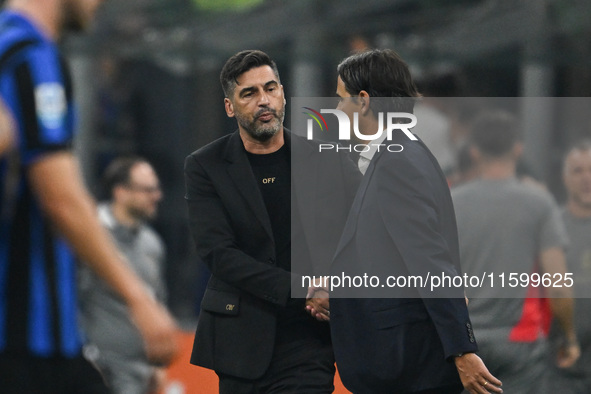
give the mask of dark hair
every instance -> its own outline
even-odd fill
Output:
[[[493,158],[500,158],[510,153],[514,146],[520,139],[518,123],[515,117],[509,112],[502,110],[490,110],[482,113],[477,116],[471,126],[471,131],[470,140],[479,151],[486,156]]]
[[[131,170],[136,164],[143,163],[148,163],[147,160],[139,156],[125,156],[116,158],[108,165],[103,174],[102,179],[102,184],[105,194],[110,198],[114,188],[121,185],[129,185],[131,181],[130,176]]]
[[[566,152],[565,158],[567,156],[574,151],[582,151],[582,152],[591,150],[591,139],[586,138],[577,141],[572,145],[570,147]]]
[[[391,101],[386,102],[379,100],[370,101],[370,105],[375,113],[392,111],[413,113],[415,99],[421,96],[413,80],[408,66],[396,52],[390,49],[373,49],[353,55],[343,60],[337,67],[338,74],[342,80],[348,93],[355,95],[364,90],[372,97],[390,97],[395,98]]]
[[[585,138],[583,139],[577,140],[574,144],[570,145],[570,147],[565,151],[562,163],[563,163],[563,167],[566,163],[566,161],[570,154],[576,151],[583,152],[591,151],[591,139]]]
[[[237,83],[237,78],[244,73],[254,68],[264,66],[270,66],[279,82],[279,73],[275,62],[265,53],[259,50],[244,50],[234,55],[227,60],[220,74],[220,82],[225,95],[227,98],[231,98]]]

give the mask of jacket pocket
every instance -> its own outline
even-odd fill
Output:
[[[216,313],[228,315],[238,315],[240,307],[240,295],[236,293],[233,293],[212,288],[207,288],[201,304],[201,308],[206,311]]]
[[[375,329],[385,329],[405,324],[428,320],[429,316],[427,311],[423,303],[409,303],[398,305],[392,308],[378,311],[373,311],[371,314],[371,321]]]

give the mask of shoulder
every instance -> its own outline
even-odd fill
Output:
[[[454,200],[463,198],[467,196],[469,197],[474,191],[478,190],[477,184],[479,180],[475,179],[460,184],[452,187],[451,192],[452,197]]]
[[[327,142],[319,140],[310,140],[299,135],[291,134],[291,145],[290,149],[292,166],[306,168],[314,167],[310,170],[320,174],[332,176],[339,174],[357,183],[360,181],[361,175],[358,166],[354,163],[351,155],[351,151],[345,149],[341,149],[339,144],[332,142]]]
[[[153,245],[159,249],[162,250],[164,249],[164,242],[160,235],[149,225],[145,223],[142,227],[142,235],[145,240],[148,244]]]
[[[389,168],[390,172],[398,177],[425,178],[423,179],[439,178],[440,172],[437,166],[436,161],[426,146],[420,141],[407,140],[398,139],[397,141],[393,141],[395,146],[389,145],[384,147],[376,164],[376,168]]]
[[[314,139],[310,140],[304,137],[299,135],[292,132],[285,128],[286,137],[291,141],[292,146],[299,147],[303,147],[306,149],[310,149],[315,151],[319,150],[316,148],[323,142]]]
[[[35,43],[43,41],[43,37],[39,35],[23,17],[16,13],[5,10],[0,13],[0,51],[3,51],[17,43],[26,41]]]
[[[0,13],[0,60],[4,62],[18,54],[18,59],[25,60],[35,59],[38,57],[50,56],[54,58],[58,55],[58,49],[55,43],[45,37],[20,15],[7,11]]]
[[[329,150],[325,150],[319,149],[323,143],[323,141],[313,139],[311,140],[297,134],[293,133],[286,129],[286,141],[288,144],[293,159],[295,157],[302,157],[307,159],[310,155],[316,156],[319,158],[328,158],[335,157],[333,152]]]
[[[476,179],[455,187],[452,190],[452,196],[456,202],[466,201],[485,200],[489,202],[496,201],[498,203],[505,201],[509,203],[513,206],[520,206],[525,210],[530,212],[535,211],[546,211],[552,209],[556,209],[557,205],[552,195],[542,186],[536,183],[515,178],[499,180]]]
[[[289,133],[289,144],[292,160],[299,157],[298,162],[302,160],[307,161],[311,159],[318,160],[333,160],[341,155],[334,149],[326,149],[326,144],[324,141],[314,140],[316,139],[310,140],[297,134]]]
[[[209,143],[193,152],[186,157],[186,163],[189,163],[191,161],[199,161],[211,159],[219,159],[227,148],[230,143],[230,139],[235,138],[235,133],[231,133]]]
[[[526,180],[521,179],[514,183],[514,192],[532,203],[540,206],[546,208],[559,209],[552,194],[541,184],[536,181]]]

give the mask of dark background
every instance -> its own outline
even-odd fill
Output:
[[[168,246],[167,276],[170,292],[170,306],[178,318],[191,325],[198,311],[197,305],[206,275],[194,254],[187,228],[184,198],[183,161],[188,153],[235,129],[235,121],[227,118],[223,109],[223,96],[218,80],[219,72],[227,57],[243,49],[263,49],[277,61],[287,97],[333,96],[336,82],[336,64],[353,50],[365,47],[388,47],[397,50],[410,65],[415,75],[434,96],[503,97],[532,96],[587,97],[591,91],[591,1],[571,0],[359,0],[127,0],[106,2],[91,33],[83,36],[70,36],[63,44],[72,65],[81,113],[81,125],[77,144],[88,185],[93,188],[101,171],[111,158],[124,153],[140,153],[152,162],[160,175],[165,197],[155,226]],[[547,184],[560,202],[564,196],[559,175],[562,155],[567,146],[582,136],[591,135],[591,125],[572,116],[573,108],[568,106],[539,114],[541,126],[528,129],[525,134],[526,163],[536,177]]]

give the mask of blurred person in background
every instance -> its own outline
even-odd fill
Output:
[[[14,146],[15,138],[15,129],[12,117],[9,112],[5,105],[0,101],[0,156],[9,151]]]
[[[450,130],[452,126],[447,114],[442,109],[441,101],[446,100],[438,97],[424,97],[416,105],[414,111],[415,116],[420,120],[413,129],[413,133],[417,134],[433,154],[436,158],[445,175],[448,176],[452,172],[456,165],[455,160],[456,148],[452,143]]]
[[[571,366],[577,359],[580,352],[574,327],[572,290],[564,286],[566,269],[564,250],[567,240],[563,224],[552,196],[538,185],[518,179],[516,173],[517,162],[522,152],[517,121],[511,114],[504,111],[486,111],[479,116],[472,125],[469,144],[471,153],[478,177],[451,189],[457,218],[462,266],[467,275],[480,275],[484,272],[492,273],[496,277],[503,272],[508,279],[511,273],[560,274],[561,282],[546,288],[546,294],[535,293],[539,288],[520,288],[519,292],[505,298],[477,297],[477,289],[467,288],[470,316],[479,340],[480,353],[493,374],[503,381],[503,388],[506,392],[520,394],[542,392],[547,365],[548,348],[544,327],[545,300],[539,297],[548,296],[551,311],[558,321],[564,344],[558,363],[561,367]],[[497,282],[496,291],[509,291],[500,288]]]
[[[576,144],[567,152],[563,164],[563,180],[567,193],[567,201],[561,212],[569,239],[569,243],[566,253],[568,271],[573,273],[574,281],[574,293],[576,298],[575,309],[575,325],[581,349],[581,357],[572,367],[563,369],[553,368],[548,381],[549,389],[547,393],[581,394],[589,392],[591,385],[591,235],[591,141],[585,140]],[[564,339],[559,336],[560,332],[554,321],[550,337],[552,341],[554,353],[551,361],[560,355],[560,350],[564,345]]]
[[[464,143],[458,150],[456,157],[456,167],[454,171],[448,179],[448,181],[451,187],[455,187],[459,185],[474,179],[478,176],[478,169],[474,162],[470,153],[471,147],[469,143]]]
[[[104,227],[108,230],[133,270],[143,281],[150,292],[160,302],[165,303],[166,290],[163,279],[163,268],[165,253],[163,242],[157,233],[147,224],[148,220],[154,219],[157,213],[158,204],[162,197],[158,178],[152,166],[145,159],[138,157],[123,157],[113,160],[104,172],[103,183],[111,201],[99,204],[98,211],[99,218]],[[113,392],[117,394],[143,394],[155,392],[162,387],[164,380],[164,370],[151,364],[146,356],[141,336],[130,317],[124,301],[105,283],[87,267],[81,267],[79,278],[81,318],[83,328],[89,343],[85,348],[85,354],[98,366]]]
[[[150,360],[163,363],[169,362],[176,353],[176,325],[164,307],[156,301],[126,263],[97,217],[94,202],[84,185],[78,162],[71,149],[75,128],[71,81],[66,65],[57,48],[57,41],[66,29],[80,30],[88,26],[101,0],[7,0],[0,16],[0,94],[13,119],[15,134],[15,147],[3,156],[0,166],[0,390],[4,393],[102,393],[106,391],[101,376],[82,355],[82,340],[77,314],[78,310],[75,255],[85,262],[122,297],[143,337]]]
[[[186,195],[190,227],[199,255],[212,272],[201,305],[191,363],[214,370],[219,377],[219,394],[291,393],[332,394],[335,369],[329,326],[325,321],[318,321],[306,312],[306,305],[325,313],[326,294],[316,294],[316,289],[302,287],[301,274],[292,256],[303,255],[303,263],[330,261],[335,249],[349,207],[355,193],[360,175],[348,155],[318,154],[318,144],[291,133],[283,125],[286,101],[275,62],[264,51],[246,50],[231,56],[222,69],[220,80],[225,95],[224,104],[227,116],[237,118],[238,130],[195,151],[185,160]],[[298,193],[298,174],[313,177],[305,186],[317,197],[308,200]],[[292,157],[302,154],[307,158],[296,171],[292,171]],[[301,237],[311,240],[298,248],[293,240]],[[313,208],[317,201],[325,204],[318,209]],[[323,171],[324,166],[340,171]]]

